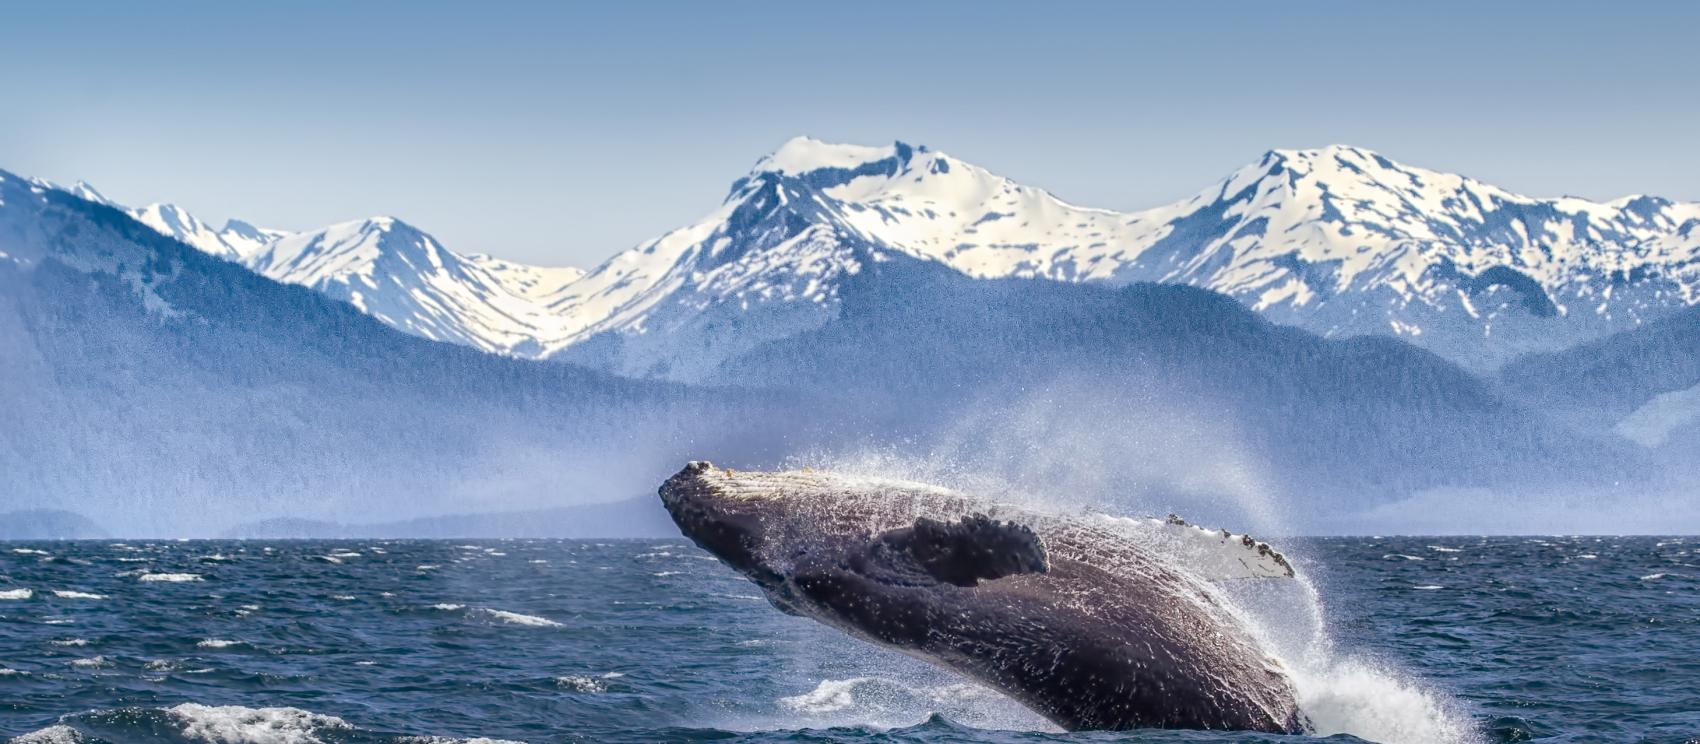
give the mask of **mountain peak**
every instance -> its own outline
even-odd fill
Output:
[[[116,206],[116,204],[108,198],[91,184],[83,180],[78,180],[66,191],[85,200],[108,206]]]
[[[1409,171],[1410,167],[1396,162],[1370,149],[1344,144],[1336,143],[1313,148],[1278,148],[1267,151],[1255,165],[1276,173],[1275,166],[1279,164],[1291,167],[1296,166],[1307,171],[1322,169],[1371,170],[1390,170]]]
[[[751,172],[768,172],[794,176],[825,169],[854,170],[867,164],[890,160],[906,161],[916,152],[927,152],[926,146],[916,147],[900,141],[885,147],[829,143],[806,136],[798,136],[789,140],[772,153],[758,160]]]

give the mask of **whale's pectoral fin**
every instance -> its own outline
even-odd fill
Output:
[[[1016,574],[1046,572],[1050,568],[1043,542],[1029,527],[1012,522],[995,520],[981,513],[953,522],[945,522],[923,517],[917,519],[913,526],[891,530],[876,536],[875,548],[886,557],[886,562],[899,561],[905,564],[902,568],[927,575],[931,579],[965,587],[976,586],[980,580],[992,580]]]
[[[1167,519],[1104,517],[1121,533],[1156,547],[1173,562],[1199,578],[1210,581],[1228,581],[1246,579],[1288,578],[1296,575],[1293,564],[1283,555],[1268,544],[1247,535],[1203,528],[1171,514]]]

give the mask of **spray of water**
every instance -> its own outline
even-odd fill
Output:
[[[926,455],[917,456],[894,447],[845,453],[818,453],[797,458],[792,464],[863,475],[928,482],[1041,511],[1076,511],[1084,507],[1128,515],[1159,515],[1189,506],[1226,522],[1218,526],[1270,535],[1292,535],[1291,501],[1279,499],[1257,466],[1258,456],[1242,445],[1231,423],[1169,409],[1157,398],[1108,402],[1079,394],[1078,382],[966,413],[960,425]],[[1460,744],[1481,738],[1461,704],[1390,663],[1339,648],[1330,634],[1326,604],[1299,556],[1300,576],[1294,581],[1246,581],[1221,591],[1263,647],[1287,669],[1316,736],[1347,734],[1383,744]],[[892,655],[869,653],[852,678],[824,681],[819,689],[787,699],[801,711],[826,706],[841,713],[858,710],[858,691],[882,689],[867,680],[890,679],[902,689],[916,689],[914,666],[895,662]],[[1013,705],[997,695],[955,699],[960,716],[1025,729],[1033,724],[998,715]],[[876,707],[884,724],[894,718],[889,689]],[[927,705],[926,695],[904,697],[912,704]],[[935,706],[911,711],[918,717],[939,709]]]

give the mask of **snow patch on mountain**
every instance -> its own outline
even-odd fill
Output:
[[[469,345],[488,351],[526,356],[539,356],[544,342],[563,335],[570,320],[548,311],[548,300],[584,275],[580,269],[527,266],[482,255],[465,256],[445,249],[435,238],[393,217],[377,217],[278,238],[244,261],[251,269],[279,281],[311,287],[346,302],[394,327],[426,338]]]

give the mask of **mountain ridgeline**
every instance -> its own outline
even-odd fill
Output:
[[[17,475],[0,508],[71,508],[127,534],[215,534],[244,523],[345,533],[345,524],[442,526],[442,514],[533,513],[641,494],[687,458],[750,467],[808,464],[869,469],[1148,513],[1168,510],[1240,523],[1275,515],[1286,530],[1352,530],[1355,516],[1431,489],[1501,489],[1532,493],[1662,480],[1668,456],[1613,424],[1647,404],[1564,383],[1572,351],[1529,357],[1484,376],[1513,352],[1592,341],[1591,365],[1608,369],[1626,337],[1680,322],[1687,269],[1659,258],[1686,251],[1685,205],[1656,201],[1542,206],[1466,180],[1406,168],[1351,148],[1274,153],[1189,202],[1139,214],[1083,209],[922,147],[859,148],[796,140],[757,164],[711,215],[587,271],[544,269],[451,252],[409,224],[384,217],[298,234],[233,223],[220,232],[168,209],[124,210],[84,185],[66,190],[0,173],[0,409],[27,425],[0,432],[0,467]],[[1644,266],[1600,274],[1607,226],[1614,240],[1636,240]],[[1535,249],[1512,238],[1532,235],[1537,218],[1555,220],[1582,244]],[[1618,417],[1604,426],[1577,423],[1589,405]],[[1649,398],[1675,389],[1676,377],[1643,384]],[[1365,226],[1371,215],[1398,215],[1397,228]],[[1582,296],[1605,308],[1578,312]]]
[[[386,216],[295,234],[235,222],[215,231],[174,205],[153,205],[128,212],[162,232],[283,281],[315,287],[409,333],[530,358],[566,358],[628,375],[693,382],[753,341],[788,336],[834,318],[838,285],[858,270],[857,249],[922,259],[976,278],[1033,278],[1116,287],[1139,282],[1189,284],[1231,296],[1269,319],[1328,337],[1392,334],[1481,374],[1523,354],[1555,351],[1654,321],[1700,299],[1700,204],[1637,195],[1607,202],[1519,195],[1473,179],[1402,164],[1370,151],[1346,146],[1272,151],[1186,200],[1130,213],[1082,207],[935,150],[898,143],[888,147],[840,146],[797,137],[754,165],[705,218],[619,254],[589,270],[529,266],[450,251],[416,228]],[[682,345],[658,330],[694,330],[703,347]],[[90,199],[105,199],[84,183],[69,189]]]
[[[728,459],[777,456],[776,432],[760,423],[777,416],[779,399],[734,391],[698,391],[667,383],[628,380],[574,366],[508,358],[401,334],[346,305],[304,288],[281,284],[152,231],[120,211],[0,174],[0,406],[9,424],[0,435],[0,470],[7,472],[3,508],[65,508],[92,516],[121,534],[210,534],[241,521],[287,515],[353,521],[472,511],[513,510],[627,497],[672,470],[689,449],[723,451]]]

